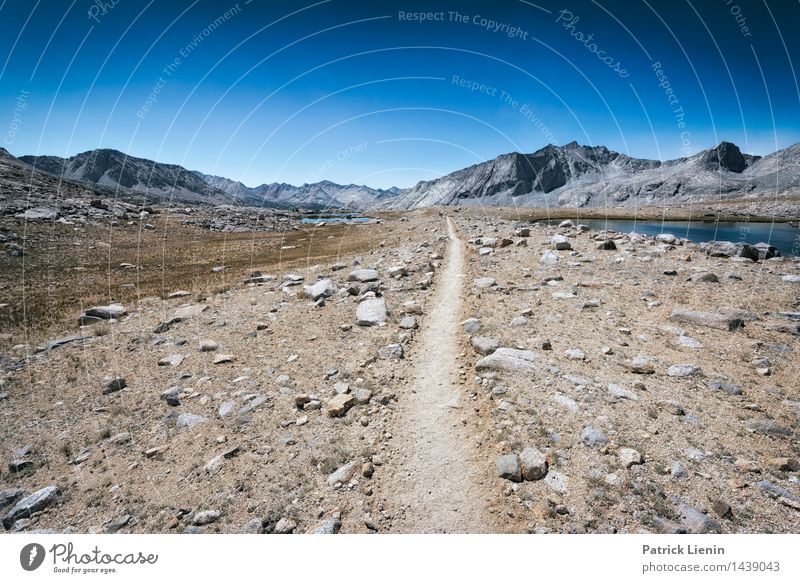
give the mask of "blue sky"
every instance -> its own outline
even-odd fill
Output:
[[[400,2],[221,0],[154,2],[147,0],[0,0],[0,107],[2,143],[11,153],[69,155],[100,147],[115,148],[139,156],[233,178],[252,186],[265,182],[300,183],[319,180],[403,187],[512,151],[532,152],[550,142],[604,145],[633,156],[666,159],[692,154],[728,139],[747,152],[764,154],[800,141],[800,95],[798,87],[800,3],[745,0],[692,1],[586,1]],[[416,13],[430,13],[422,23]]]

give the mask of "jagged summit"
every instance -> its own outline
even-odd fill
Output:
[[[781,172],[780,187],[796,194],[800,187],[798,149],[797,145],[764,157],[743,154],[738,146],[727,141],[689,157],[666,161],[634,158],[601,146],[581,145],[573,141],[563,146],[548,145],[531,154],[510,153],[447,175],[439,179],[420,182],[410,190],[385,204],[387,208],[408,209],[437,205],[475,205],[553,207],[635,206],[653,204],[674,204],[704,200],[757,196],[763,192],[775,196],[776,174]],[[775,163],[776,157],[784,162],[779,171]]]

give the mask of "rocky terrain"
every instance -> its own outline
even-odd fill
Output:
[[[510,153],[430,181],[425,181],[385,203],[386,208],[409,209],[438,205],[480,206],[563,207],[620,207],[673,206],[690,203],[709,203],[739,199],[760,204],[760,214],[797,215],[797,198],[800,193],[800,143],[762,158],[742,153],[736,144],[725,142],[690,157],[663,162],[635,158],[598,146],[583,146],[573,142],[564,146],[549,145],[532,154]]]
[[[162,293],[123,295],[118,278],[100,294],[71,308],[70,321],[41,341],[28,340],[24,330],[4,340],[0,404],[3,413],[0,515],[9,531],[330,533],[341,532],[800,532],[800,388],[796,383],[800,345],[800,261],[777,255],[768,245],[692,244],[668,234],[654,238],[588,230],[570,221],[549,227],[472,209],[430,209],[386,216],[383,223],[298,230],[283,262],[276,246],[226,270],[227,285],[219,290],[200,285],[203,276],[163,286]],[[198,226],[183,225],[190,239]]]

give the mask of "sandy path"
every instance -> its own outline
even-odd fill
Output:
[[[403,458],[394,477],[397,499],[406,509],[393,526],[393,530],[401,532],[487,532],[490,527],[485,515],[485,497],[479,487],[481,466],[476,463],[474,443],[462,428],[461,419],[469,402],[462,398],[456,379],[457,371],[460,295],[463,284],[464,248],[449,217],[447,223],[449,242],[445,267],[438,273],[435,294],[427,309],[411,359],[413,370],[410,386],[415,392],[404,397],[399,417],[397,444]]]

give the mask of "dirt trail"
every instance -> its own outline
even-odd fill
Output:
[[[398,448],[404,457],[395,476],[398,501],[406,508],[404,515],[395,522],[394,531],[419,533],[452,532],[472,533],[485,532],[490,529],[485,510],[485,497],[478,486],[481,470],[475,459],[474,444],[462,427],[461,420],[469,403],[463,399],[456,381],[459,348],[457,344],[460,295],[463,284],[464,254],[463,244],[457,235],[452,222],[448,217],[447,222],[449,241],[445,267],[438,273],[435,294],[427,309],[411,360],[414,369],[410,385],[414,391],[403,398],[399,417]]]

